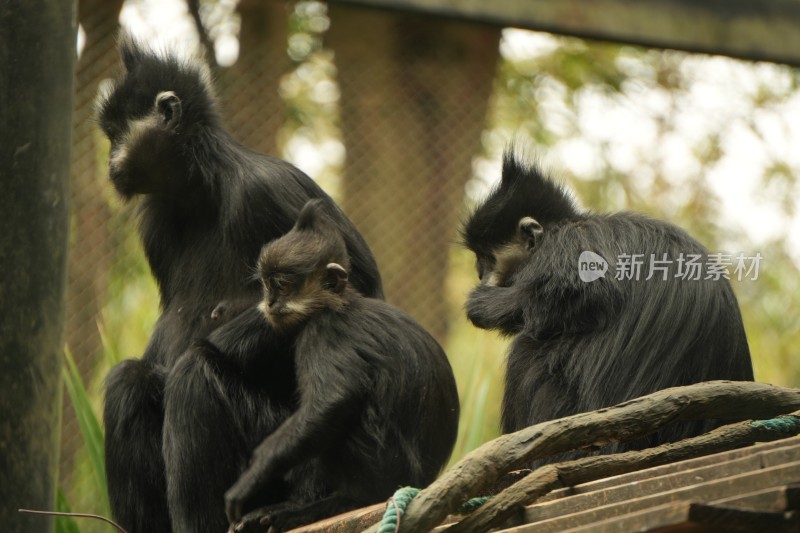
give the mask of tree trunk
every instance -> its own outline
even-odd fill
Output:
[[[0,491],[0,523],[5,532],[47,531],[52,528],[52,518],[17,513],[18,507],[53,509],[58,466],[58,444],[60,413],[60,377],[64,332],[71,118],[76,35],[75,2],[4,2],[0,8],[0,76],[0,183],[0,212],[4,213],[0,239],[0,298],[5,310],[0,316],[0,471],[4,472]]]
[[[457,229],[464,196],[464,187],[472,174],[472,160],[478,151],[497,61],[500,32],[499,28],[435,17],[360,8],[333,3],[329,5],[331,21],[328,43],[334,49],[341,95],[342,128],[347,152],[343,206],[372,247],[382,272],[387,299],[412,315],[442,342],[447,334],[448,316],[444,289],[450,248],[458,239]]]

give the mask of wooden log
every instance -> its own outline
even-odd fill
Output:
[[[765,426],[746,421],[718,428],[703,435],[639,451],[632,451],[616,454],[589,457],[543,466],[505,490],[460,522],[446,530],[450,533],[459,533],[485,530],[500,525],[520,510],[521,506],[530,503],[551,490],[564,485],[569,486],[703,455],[707,455],[760,441],[768,441],[786,438],[788,435]],[[761,464],[759,457],[746,457],[739,460],[705,468],[710,476],[723,477],[744,468],[759,468]],[[800,410],[791,415],[800,418]],[[800,447],[798,449],[796,460],[800,460]],[[564,511],[550,510],[557,515]],[[644,490],[640,485],[635,490]],[[690,475],[697,476],[697,471]]]
[[[358,533],[376,522],[381,520],[386,508],[385,502],[367,507],[351,511],[291,530],[290,533]]]
[[[783,62],[800,66],[800,38],[796,29],[800,23],[800,7],[795,0],[762,0],[757,2],[741,0],[653,0],[645,2],[635,0],[343,0],[336,2],[399,10],[403,12],[416,11],[429,14],[580,37],[722,55],[747,59]]]
[[[662,390],[612,407],[538,424],[511,434],[504,435],[476,449],[446,472],[413,500],[406,511],[398,528],[398,532],[425,531],[432,529],[470,497],[481,495],[504,473],[526,466],[533,460],[608,441],[622,441],[654,432],[668,423],[709,418],[739,420],[743,418],[768,418],[786,413],[800,408],[800,390],[748,382],[713,381],[699,384]],[[367,531],[377,531],[377,525]]]

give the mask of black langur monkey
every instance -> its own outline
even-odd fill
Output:
[[[250,466],[226,494],[228,517],[234,523],[241,518],[243,507],[257,494],[282,479],[290,470],[316,459],[316,474],[327,491],[314,500],[288,502],[256,511],[232,529],[282,531],[358,507],[382,501],[403,485],[424,486],[433,481],[449,457],[456,438],[459,404],[454,377],[445,353],[429,333],[403,312],[381,300],[366,298],[349,286],[350,261],[339,228],[331,221],[330,207],[314,199],[305,206],[291,232],[263,247],[257,266],[264,285],[264,300],[260,307],[273,330],[294,338],[294,359],[300,395],[300,407],[256,448]]]
[[[508,355],[502,415],[502,431],[512,432],[536,423],[609,406],[665,388],[716,379],[753,380],[749,348],[736,298],[727,279],[683,279],[677,272],[681,258],[693,254],[706,258],[708,251],[679,227],[632,213],[594,214],[577,210],[567,192],[543,175],[536,166],[526,166],[509,153],[505,155],[501,183],[472,213],[462,231],[466,246],[475,253],[480,284],[470,293],[466,306],[468,317],[476,326],[515,336]],[[652,437],[604,449],[611,452],[681,439],[710,429],[711,424],[694,423],[667,427]],[[671,263],[670,270],[647,279],[647,269],[642,269],[640,279],[616,279],[617,257],[624,255],[641,257],[646,264],[653,254],[661,266]],[[606,261],[609,269],[604,272],[602,262]]]
[[[258,384],[226,377],[225,386],[233,399],[225,405],[203,405],[203,390],[171,395],[172,428],[167,427],[172,464],[165,465],[162,453],[165,378],[180,355],[195,341],[212,336],[204,352],[245,357],[247,349],[282,351],[263,323],[239,307],[219,322],[211,315],[219,301],[258,303],[262,287],[252,275],[262,244],[289,231],[306,200],[320,198],[336,212],[336,224],[344,238],[352,268],[352,287],[368,296],[382,297],[381,279],[371,251],[354,226],[315,182],[289,163],[251,151],[234,140],[222,126],[205,63],[180,59],[169,53],[158,54],[123,36],[119,45],[125,73],[98,99],[98,121],[110,141],[109,174],[113,185],[126,201],[139,197],[140,234],[149,264],[159,287],[162,311],[142,359],[125,361],[114,367],[107,378],[104,414],[109,495],[114,518],[130,532],[203,531],[208,524],[226,528],[222,493],[238,476],[246,459],[217,453],[216,443],[204,439],[240,430],[231,426],[237,418],[231,409],[262,408],[260,431],[274,429],[294,406],[293,371],[280,358]],[[183,374],[198,372],[207,381],[195,380],[199,385],[217,386],[214,376],[224,362],[196,357],[194,368],[184,362]],[[201,433],[211,425],[214,432]]]

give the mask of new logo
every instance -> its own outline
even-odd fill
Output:
[[[602,256],[590,251],[584,251],[579,255],[578,264],[579,276],[582,281],[588,283],[604,277],[608,269],[608,263]]]

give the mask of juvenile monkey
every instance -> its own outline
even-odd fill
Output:
[[[294,339],[294,359],[300,398],[299,408],[255,449],[250,466],[225,495],[229,520],[236,522],[252,497],[280,480],[292,470],[316,460],[312,475],[319,475],[329,492],[315,501],[288,502],[254,511],[232,529],[240,530],[260,523],[260,530],[281,531],[358,507],[386,500],[400,485],[425,486],[431,482],[448,459],[455,441],[459,411],[455,379],[445,354],[433,337],[405,313],[381,300],[362,296],[349,285],[350,262],[339,230],[331,223],[326,205],[313,199],[305,205],[292,231],[263,247],[257,266],[264,286],[264,300],[260,307],[272,329]]]

